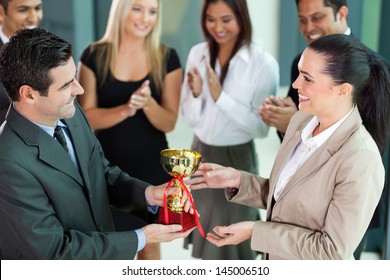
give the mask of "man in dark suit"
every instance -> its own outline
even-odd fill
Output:
[[[353,36],[347,22],[348,10],[346,0],[296,0],[299,22],[300,31],[305,40],[309,43],[321,37],[332,34],[345,34]],[[276,128],[280,140],[283,140],[284,134],[292,116],[298,109],[299,102],[298,91],[290,85],[287,97],[282,98],[271,96],[266,99],[262,106],[259,107],[259,115],[265,123]],[[388,207],[388,202],[386,202],[385,196],[383,196],[375,212],[369,228],[377,228],[381,226],[383,219],[382,215],[385,211],[384,207]],[[295,81],[299,76],[298,65],[301,55],[301,53],[294,58],[291,68],[291,83]],[[367,239],[367,234],[358,249],[354,254],[355,258],[359,259],[361,253],[365,246]],[[371,50],[367,48],[368,53],[381,59],[390,68],[389,63],[383,58]],[[388,166],[388,156],[384,155],[382,159],[385,166]],[[384,193],[388,192],[388,182],[385,183]]]
[[[18,30],[24,28],[30,28],[37,27],[42,19],[43,15],[42,4],[42,0],[0,0],[0,20],[1,24],[0,31],[0,47],[9,41],[9,37],[13,34]],[[7,112],[10,102],[8,97],[2,84],[0,82],[0,125],[4,121],[6,112]]]
[[[5,259],[133,259],[138,251],[147,243],[170,241],[174,239],[186,237],[192,231],[178,232],[183,228],[179,225],[169,225],[149,224],[133,231],[115,232],[110,210],[110,205],[134,214],[146,220],[148,210],[154,212],[158,205],[162,207],[165,185],[152,186],[128,175],[115,166],[111,166],[105,158],[100,145],[79,106],[76,102],[76,97],[85,92],[75,78],[76,67],[72,57],[72,48],[69,43],[47,31],[36,28],[19,30],[2,49],[0,53],[0,77],[12,102],[4,122],[0,128],[0,258]],[[190,202],[186,200],[185,211],[190,210]]]

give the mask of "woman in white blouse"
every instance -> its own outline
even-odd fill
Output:
[[[247,240],[251,240],[252,249],[266,253],[265,257],[271,259],[351,259],[369,224],[375,208],[379,201],[384,184],[385,175],[380,153],[384,151],[388,137],[390,115],[390,77],[387,67],[379,60],[366,52],[365,47],[355,39],[346,35],[337,34],[323,37],[311,43],[303,53],[298,65],[300,74],[293,86],[299,92],[299,111],[293,117],[287,129],[285,137],[277,156],[269,180],[239,170],[214,164],[202,164],[194,178],[188,182],[193,190],[204,188],[227,188],[225,193],[228,200],[253,207],[267,209],[267,221],[247,221],[213,228],[216,234],[209,233],[206,239],[218,246],[240,243]]]
[[[269,128],[257,115],[257,109],[268,95],[275,95],[279,85],[279,65],[274,58],[252,42],[252,30],[246,0],[225,1],[218,0],[204,1],[202,13],[202,29],[207,41],[194,46],[190,51],[187,62],[181,96],[181,111],[184,122],[194,129],[194,139],[191,148],[203,154],[202,160],[232,166],[239,169],[254,173],[258,172],[257,158],[253,138],[267,136]],[[255,220],[259,219],[259,211],[245,206],[231,204],[227,203],[222,190],[202,190],[193,194],[197,209],[200,214],[200,221],[206,232],[210,231],[216,224],[229,224],[245,219]],[[193,243],[193,257],[205,259],[255,259],[257,253],[251,250],[249,242],[233,247],[218,248],[204,240],[195,230],[190,237],[186,239],[186,244]]]

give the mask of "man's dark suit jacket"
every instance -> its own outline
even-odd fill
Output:
[[[3,86],[1,82],[0,83],[0,125],[2,124],[5,119],[5,116],[7,111],[10,104],[10,101]],[[3,45],[3,43],[0,38],[0,49]]]
[[[39,127],[22,116],[11,105],[5,122],[0,129],[0,256],[4,259],[133,259],[137,251],[138,239],[134,231],[115,232],[110,210],[111,204],[145,218],[147,214],[145,191],[148,184],[123,173],[119,168],[110,165],[105,158],[100,145],[79,106],[75,102],[76,112],[74,117],[64,121],[68,128],[79,164],[79,171],[59,143]]]

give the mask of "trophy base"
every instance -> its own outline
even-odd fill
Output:
[[[168,210],[169,225],[170,224],[179,224],[183,227],[181,231],[179,232],[183,232],[197,226],[196,221],[194,215],[183,211],[184,212],[179,212]],[[159,210],[158,217],[158,223],[162,224],[166,224],[165,219],[164,208],[160,208]]]

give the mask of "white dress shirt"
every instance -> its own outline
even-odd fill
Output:
[[[181,112],[185,123],[194,129],[196,136],[205,144],[217,146],[226,146],[242,144],[250,141],[256,137],[262,138],[268,135],[269,127],[261,119],[258,114],[258,108],[268,96],[276,94],[279,86],[279,66],[275,58],[254,44],[249,47],[243,46],[231,60],[226,78],[223,85],[222,92],[217,102],[212,99],[208,83],[207,66],[210,60],[208,44],[204,42],[194,46],[190,51],[187,61],[184,80],[181,93]],[[187,73],[192,70],[197,67],[203,80],[203,87],[201,95],[195,99],[187,81]],[[218,60],[215,69],[217,75],[220,76],[221,70]]]
[[[9,42],[9,37],[6,36],[2,30],[2,25],[0,25],[0,38],[3,43],[4,44]]]
[[[315,115],[312,119],[305,127],[302,131],[301,140],[285,164],[278,178],[275,189],[274,193],[274,197],[275,201],[279,198],[284,188],[291,178],[297,171],[318,148],[330,137],[348,116],[353,112],[353,107],[350,112],[345,116],[337,122],[316,136],[312,137],[313,132],[319,123],[318,119]]]

